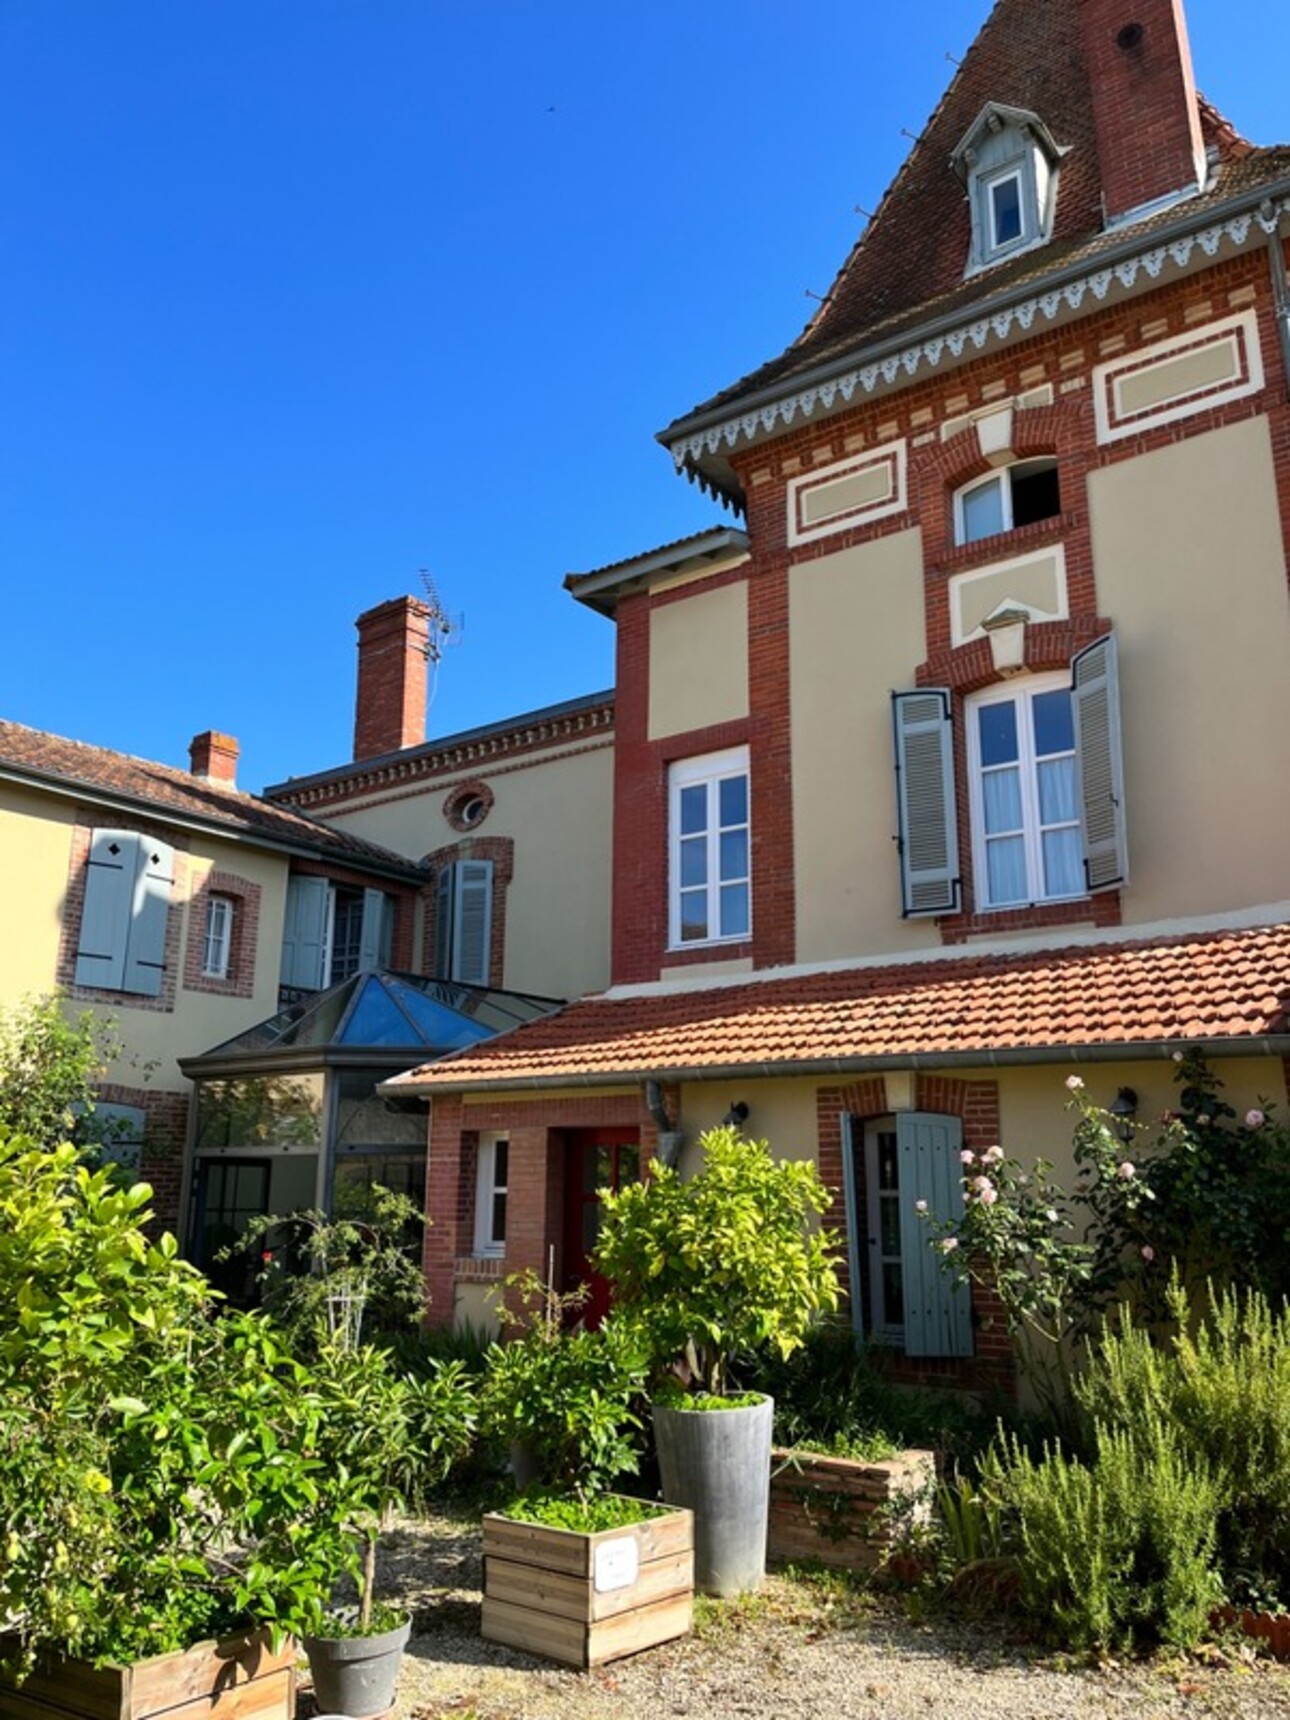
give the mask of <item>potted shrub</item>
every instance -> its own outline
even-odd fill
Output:
[[[212,1318],[212,1293],[202,1276],[178,1259],[174,1238],[148,1239],[148,1187],[123,1188],[109,1171],[90,1171],[70,1144],[47,1147],[0,1130],[0,1304],[14,1312],[0,1331],[0,1616],[12,1630],[0,1650],[10,1680],[32,1680],[29,1696],[71,1714],[108,1711],[137,1716],[200,1697],[212,1717],[244,1710],[247,1682],[264,1680],[254,1699],[257,1716],[288,1720],[294,1699],[293,1654],[284,1637],[311,1615],[336,1576],[335,1547],[309,1526],[325,1490],[318,1445],[321,1405],[308,1373],[289,1355],[268,1323],[242,1314]]]
[[[693,1530],[691,1515],[608,1491],[615,1480],[639,1468],[641,1420],[632,1406],[645,1386],[648,1368],[638,1332],[611,1317],[593,1331],[570,1330],[566,1323],[583,1296],[559,1297],[529,1272],[507,1281],[523,1330],[488,1353],[482,1396],[483,1425],[502,1445],[522,1448],[539,1481],[502,1510],[487,1514],[483,1523],[484,1583],[483,1636],[585,1668],[684,1634],[692,1622]]]
[[[729,1594],[756,1587],[764,1575],[773,1405],[768,1395],[734,1391],[731,1368],[738,1354],[770,1346],[786,1357],[801,1344],[814,1318],[835,1309],[839,1298],[833,1236],[813,1223],[831,1201],[812,1162],[773,1160],[768,1144],[747,1139],[725,1125],[700,1138],[705,1161],[689,1180],[655,1161],[648,1181],[603,1194],[603,1222],[594,1264],[611,1282],[615,1308],[643,1333],[659,1374],[672,1388],[654,1401],[653,1422],[665,1500],[695,1510],[696,1585],[712,1593]]]
[[[341,1561],[358,1584],[357,1607],[320,1611],[302,1636],[320,1709],[356,1719],[385,1712],[393,1703],[402,1654],[412,1627],[410,1616],[376,1601],[376,1564],[379,1536],[395,1510],[412,1506],[470,1444],[475,1418],[474,1392],[461,1361],[436,1362],[421,1376],[400,1373],[388,1351],[336,1341],[323,1346],[314,1369],[322,1408],[318,1448],[329,1476],[324,1531],[339,1535]]]

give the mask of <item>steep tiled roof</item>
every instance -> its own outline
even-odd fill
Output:
[[[1186,214],[1201,219],[1207,210],[1290,171],[1290,150],[1252,149],[1208,102],[1200,101],[1202,132],[1217,157],[1212,186],[1200,197],[1153,219],[1107,232],[1102,223],[1100,175],[1080,14],[1082,0],[999,0],[811,322],[786,351],[688,412],[659,434],[665,443],[693,419],[704,419],[854,351],[1084,260]],[[989,101],[1037,113],[1064,151],[1051,242],[964,280],[970,240],[970,212],[962,188],[949,168],[949,157]]]
[[[175,768],[58,736],[9,721],[0,721],[0,776],[56,784],[153,810],[158,816],[173,815],[291,849],[307,849],[337,861],[415,878],[419,870],[407,858],[254,796]]]
[[[1018,1061],[1050,1052],[1056,1057],[1104,1048],[1225,1041],[1254,1041],[1286,1033],[1290,993],[1290,924],[1177,938],[974,956],[806,974],[684,991],[595,996],[456,1058],[414,1071],[402,1080],[430,1089],[593,1083],[735,1071],[782,1074],[862,1066],[867,1060]]]

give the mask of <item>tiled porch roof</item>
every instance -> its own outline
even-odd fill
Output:
[[[725,1073],[781,1075],[879,1067],[1075,1059],[1193,1045],[1281,1054],[1290,1049],[1290,923],[1247,929],[816,972],[691,989],[596,995],[487,1044],[398,1078],[398,1085],[437,1092],[698,1078]]]

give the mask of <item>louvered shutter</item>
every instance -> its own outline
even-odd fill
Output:
[[[861,1292],[861,1242],[865,1220],[860,1208],[858,1182],[856,1171],[856,1150],[860,1133],[855,1118],[845,1114],[840,1117],[841,1132],[850,1310],[852,1330],[859,1335],[863,1332],[863,1300]]]
[[[388,899],[383,891],[374,889],[364,889],[360,941],[359,971],[372,971],[383,967],[388,944],[385,936]]]
[[[134,832],[98,830],[93,833],[86,871],[84,897],[74,974],[76,985],[122,991],[141,840]]]
[[[115,1164],[127,1175],[135,1176],[140,1169],[145,1127],[145,1113],[141,1108],[96,1101],[93,1122],[101,1162]]]
[[[1108,635],[1076,654],[1071,665],[1078,792],[1086,881],[1091,894],[1127,883],[1128,870],[1117,652],[1114,636]]]
[[[465,984],[487,986],[490,982],[491,932],[493,865],[492,861],[461,861],[457,863],[455,931],[451,978]]]
[[[957,1223],[964,1211],[961,1153],[963,1125],[957,1117],[911,1112],[896,1116],[904,1308],[904,1348],[909,1356],[964,1357],[972,1355],[971,1303],[967,1284],[943,1268],[927,1222],[919,1217],[917,1203],[924,1200],[933,1215]]]
[[[961,888],[954,779],[950,692],[943,689],[923,689],[892,694],[893,706],[903,916],[907,917],[954,912],[960,907]]]
[[[439,870],[436,882],[436,904],[434,969],[436,978],[447,980],[453,978],[453,933],[456,892],[456,865],[450,863]]]
[[[322,989],[330,888],[326,878],[294,876],[288,880],[285,911],[282,961],[280,982],[284,987],[307,990]]]
[[[141,838],[138,843],[130,922],[121,987],[124,991],[151,996],[160,995],[164,972],[167,928],[174,873],[174,852],[167,844]]]

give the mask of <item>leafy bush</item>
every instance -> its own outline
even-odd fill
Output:
[[[69,1016],[57,995],[32,1000],[0,1014],[0,1126],[44,1146],[72,1139],[93,1146],[104,1132],[96,1115],[96,1082],[125,1050],[114,1023],[87,1009]]]
[[[688,1377],[718,1396],[727,1390],[732,1362],[738,1354],[770,1347],[786,1357],[802,1344],[813,1321],[839,1305],[835,1236],[811,1223],[832,1201],[812,1161],[775,1161],[767,1143],[746,1140],[732,1127],[719,1127],[702,1135],[703,1167],[688,1181],[656,1161],[647,1181],[602,1193],[603,1218],[593,1263],[612,1283],[615,1307],[641,1328],[658,1369],[682,1368]]]

